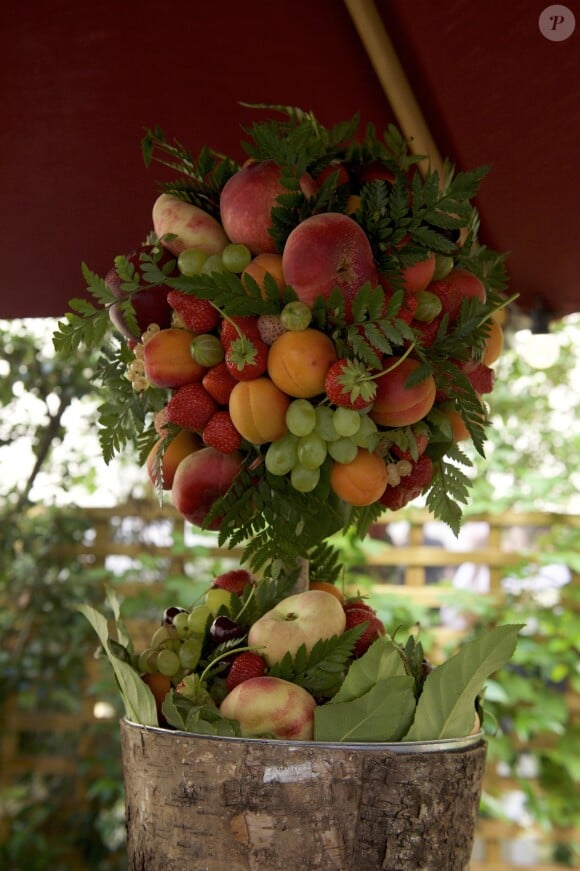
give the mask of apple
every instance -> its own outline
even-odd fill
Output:
[[[270,232],[272,226],[271,209],[277,205],[278,196],[289,192],[280,179],[280,167],[272,160],[248,162],[228,180],[222,190],[220,197],[220,214],[223,227],[227,235],[232,242],[246,245],[253,255],[276,252],[276,244]],[[300,188],[307,198],[316,194],[316,183],[306,172],[299,180]]]
[[[152,213],[154,230],[164,246],[175,255],[188,248],[196,248],[204,251],[207,255],[220,254],[229,241],[222,227],[218,221],[205,211],[172,195],[163,193],[159,196],[154,204]],[[162,238],[166,234],[173,234],[175,238],[166,240]]]
[[[276,677],[266,675],[246,680],[236,686],[223,700],[220,707],[220,713],[225,717],[239,722],[242,737],[271,737],[289,740],[313,740],[314,711],[316,707],[315,699],[303,688],[298,685]]]
[[[231,485],[242,465],[242,455],[236,452],[225,455],[210,447],[206,447],[186,456],[179,464],[175,472],[171,493],[172,504],[186,520],[197,526],[202,526],[214,502],[225,494]],[[220,525],[220,517],[209,528],[218,529]]]
[[[172,310],[167,300],[168,288],[163,285],[149,285],[141,279],[141,269],[142,257],[146,258],[155,252],[155,247],[151,245],[144,245],[130,251],[126,258],[137,274],[138,282],[145,284],[143,288],[130,295],[138,327],[137,333],[131,329],[124,316],[118,303],[114,303],[109,310],[110,320],[123,336],[129,339],[139,339],[141,335],[149,325],[155,323],[161,328],[169,327],[172,315]],[[121,300],[126,299],[129,295],[122,287],[122,279],[114,265],[105,276],[104,281],[109,290]],[[170,252],[163,252],[158,262],[160,268],[170,261],[174,259]],[[179,275],[176,264],[170,275]]]
[[[311,216],[297,225],[288,236],[282,255],[283,272],[287,283],[292,287],[301,301],[311,308],[318,296],[327,299],[333,289],[337,287],[341,290],[345,301],[346,320],[352,320],[351,304],[360,287],[368,282],[374,285],[378,283],[378,272],[369,240],[364,231],[354,219],[342,213],[329,212]]]
[[[258,648],[258,652],[263,655],[269,665],[280,662],[288,651],[293,655],[304,644],[308,653],[320,639],[327,639],[344,632],[346,624],[346,617],[341,604],[335,596],[325,591],[313,589],[287,597],[251,625],[248,637],[248,646]]]

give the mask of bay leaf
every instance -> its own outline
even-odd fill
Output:
[[[367,692],[356,698],[341,702],[333,701],[315,708],[314,725],[314,740],[333,742],[388,742],[399,741],[408,729],[412,721],[415,708],[414,682],[412,677],[399,675],[385,678],[375,683]]]
[[[473,728],[475,712],[475,701],[489,677],[503,667],[513,654],[516,646],[518,633],[523,626],[514,624],[497,627],[467,643],[452,657],[432,671],[426,678],[421,695],[418,701],[414,721],[404,740],[430,740],[463,737],[469,734]]]
[[[402,658],[395,643],[387,636],[383,636],[375,641],[363,656],[351,664],[340,689],[332,699],[331,704],[349,701],[360,697],[370,690],[378,681],[394,676],[405,676],[405,670]]]

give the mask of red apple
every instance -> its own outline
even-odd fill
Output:
[[[111,321],[120,332],[128,339],[138,339],[150,324],[156,323],[162,328],[168,327],[171,322],[172,310],[167,301],[167,295],[169,288],[163,285],[148,285],[141,278],[142,257],[146,258],[156,249],[152,245],[143,245],[129,253],[126,258],[137,273],[139,282],[146,286],[131,295],[131,299],[138,327],[136,332],[131,329],[121,311],[119,304],[115,303],[109,308],[109,314]],[[126,299],[130,295],[121,288],[122,281],[115,265],[106,274],[104,281],[113,294],[121,299]],[[174,259],[172,253],[163,251],[158,263],[160,267]],[[177,265],[169,274],[178,276]]]
[[[185,457],[179,464],[175,472],[171,494],[172,502],[177,511],[188,521],[197,526],[202,526],[214,502],[226,493],[241,467],[243,457],[238,453],[224,454],[208,446]],[[209,528],[219,529],[220,521],[219,517]]]
[[[342,605],[333,594],[321,590],[309,590],[285,598],[255,622],[250,628],[247,646],[259,648],[258,652],[263,655],[269,665],[280,662],[287,652],[294,654],[303,643],[309,652],[318,641],[345,632],[346,618]]]
[[[378,284],[378,274],[369,240],[362,228],[350,217],[341,213],[329,212],[309,217],[296,226],[288,236],[282,256],[283,270],[286,281],[294,290],[300,300],[311,307],[318,296],[327,299],[333,289],[337,287],[342,291],[347,319],[351,319],[352,302],[360,287],[368,282],[374,285]]]
[[[161,194],[154,203],[152,216],[155,233],[160,238],[166,234],[174,234],[175,238],[161,241],[163,245],[174,254],[178,254],[187,248],[197,248],[208,254],[220,254],[229,241],[220,223],[208,213],[195,206],[169,194]]]
[[[245,165],[227,181],[222,190],[220,198],[220,212],[222,224],[230,240],[235,243],[245,244],[253,255],[276,252],[276,246],[270,231],[272,224],[271,211],[280,195],[289,192],[280,179],[280,168],[272,159]],[[300,178],[300,187],[305,196],[313,196],[316,191],[315,182],[307,173]]]
[[[298,685],[279,678],[265,675],[248,679],[237,686],[225,697],[220,706],[220,712],[224,717],[239,721],[242,737],[270,737],[289,740],[312,740],[314,715],[316,703],[313,697],[303,688]]]

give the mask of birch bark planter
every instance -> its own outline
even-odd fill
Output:
[[[327,871],[465,871],[469,866],[486,758],[486,745],[480,736],[436,742],[352,745],[209,737],[137,725],[123,719],[121,733],[127,815],[129,871]]]

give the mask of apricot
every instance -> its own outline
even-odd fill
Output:
[[[269,274],[274,280],[281,294],[286,286],[282,266],[282,256],[274,253],[262,253],[254,257],[241,274],[241,283],[247,288],[245,280],[246,276],[253,278],[259,286],[261,290],[263,298],[266,298],[265,281],[266,274]]]
[[[288,395],[297,398],[311,398],[324,392],[325,377],[330,366],[338,359],[334,345],[331,339],[320,331],[308,328],[304,330],[286,332],[277,338],[271,346],[268,358],[268,373],[273,383],[282,391]]]
[[[274,441],[286,433],[287,429],[285,418],[287,409],[290,402],[289,397],[284,393],[267,377],[259,377],[248,381],[241,381],[237,383],[230,394],[229,405],[229,411],[233,424],[242,437],[253,444],[259,445]]]
[[[158,456],[165,443],[165,439],[161,438],[156,441],[149,453],[146,460],[146,470],[151,483],[156,486],[160,478],[163,490],[171,490],[176,469],[182,459],[186,456],[203,446],[200,440],[193,432],[186,430],[181,430],[166,446],[161,457]]]
[[[145,375],[151,384],[158,387],[173,388],[201,380],[207,370],[194,360],[191,353],[191,342],[195,335],[192,331],[175,328],[168,328],[154,333],[146,342],[144,346],[144,359]]]
[[[334,462],[331,471],[331,487],[335,494],[349,504],[358,507],[370,505],[377,501],[383,494],[387,485],[387,469],[384,460],[376,454],[360,447],[355,458],[349,463]]]
[[[407,386],[407,378],[421,366],[417,360],[408,357],[398,362],[398,358],[385,358],[383,368],[390,370],[376,379],[377,389],[375,400],[370,416],[378,425],[393,427],[405,426],[418,422],[429,412],[435,400],[436,390],[434,378],[430,374],[412,387]],[[390,368],[395,364],[395,368]]]
[[[503,349],[503,329],[495,315],[488,320],[489,330],[485,343],[484,353],[481,362],[488,366],[492,366],[499,358]]]

